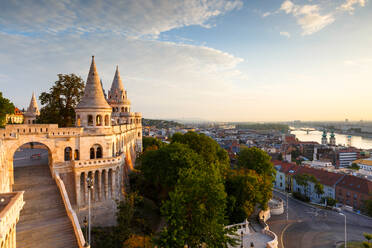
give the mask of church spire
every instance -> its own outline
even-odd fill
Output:
[[[110,105],[107,102],[104,96],[104,95],[97,70],[94,58],[94,56],[92,56],[92,60],[87,80],[84,92],[84,96],[83,97],[79,103],[76,108],[79,109],[111,109]]]
[[[40,114],[37,103],[35,95],[35,93],[33,92],[31,100],[29,106],[27,110],[28,113],[36,115],[40,115]]]
[[[117,90],[115,89],[122,91],[124,91],[124,87],[121,79],[119,71],[118,66],[116,66],[116,70],[114,78],[112,83],[111,90],[112,91]]]

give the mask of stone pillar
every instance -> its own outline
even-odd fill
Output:
[[[77,173],[75,176],[75,182],[76,188],[75,186],[76,192],[76,203],[79,208],[81,204],[81,186],[80,188],[81,180],[81,173]]]
[[[111,184],[112,182],[112,190],[111,194],[113,199],[115,199],[116,187],[115,173],[116,173],[114,169],[112,169]]]
[[[105,198],[107,201],[109,193],[108,190],[108,170],[105,170],[105,174],[104,185],[104,187]]]
[[[84,205],[86,205],[88,200],[88,190],[87,183],[88,173],[86,170],[84,173],[84,184],[83,182],[84,188]]]
[[[98,172],[98,200],[100,201],[104,200],[102,198],[102,172],[100,169]]]

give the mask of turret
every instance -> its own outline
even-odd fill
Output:
[[[24,114],[24,123],[27,124],[34,124],[36,121],[37,116],[41,115],[40,114],[40,111],[39,111],[35,95],[33,92],[32,97],[29,106],[27,110]]]
[[[329,144],[332,146],[335,146],[336,144],[335,135],[333,129],[331,132]]]
[[[111,125],[111,114],[112,110],[110,105],[106,101],[100,80],[95,63],[94,56],[92,56],[92,60],[84,91],[84,95],[80,101],[75,109],[76,115],[76,126],[82,126],[88,128],[101,128],[106,127]]]
[[[323,145],[327,145],[327,134],[326,130],[324,130],[322,135],[321,144]]]
[[[130,104],[131,104],[127,97],[127,93],[125,89],[124,88],[121,77],[119,71],[118,66],[117,66],[113,81],[111,87],[111,88],[108,93],[108,101],[110,105],[112,108],[112,117],[115,121],[116,124],[129,123],[130,123]]]

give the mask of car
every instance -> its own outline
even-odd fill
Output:
[[[37,154],[32,154],[30,157],[31,160],[37,160],[41,159],[41,154],[39,153]]]
[[[341,213],[342,212],[341,208],[337,207],[333,207],[333,210],[339,213]]]

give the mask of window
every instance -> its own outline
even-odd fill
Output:
[[[77,149],[75,149],[74,158],[74,160],[79,160],[80,159],[79,156],[79,150]]]
[[[77,126],[80,126],[81,124],[80,115],[77,115]]]
[[[94,148],[90,148],[90,159],[94,159],[95,157],[95,152]]]
[[[102,126],[103,122],[102,124],[102,116],[101,115],[97,115],[96,118],[96,126]]]
[[[92,115],[88,115],[88,126],[93,126],[93,116]]]
[[[109,115],[106,115],[105,118],[105,126],[109,126],[110,124],[109,119],[110,119]]]
[[[64,151],[64,160],[66,161],[70,161],[72,158],[72,149],[70,147],[66,147]]]
[[[122,107],[121,110],[121,112],[124,112],[124,107]]]
[[[99,147],[97,147],[96,152],[96,158],[102,158],[102,149],[99,145]]]

